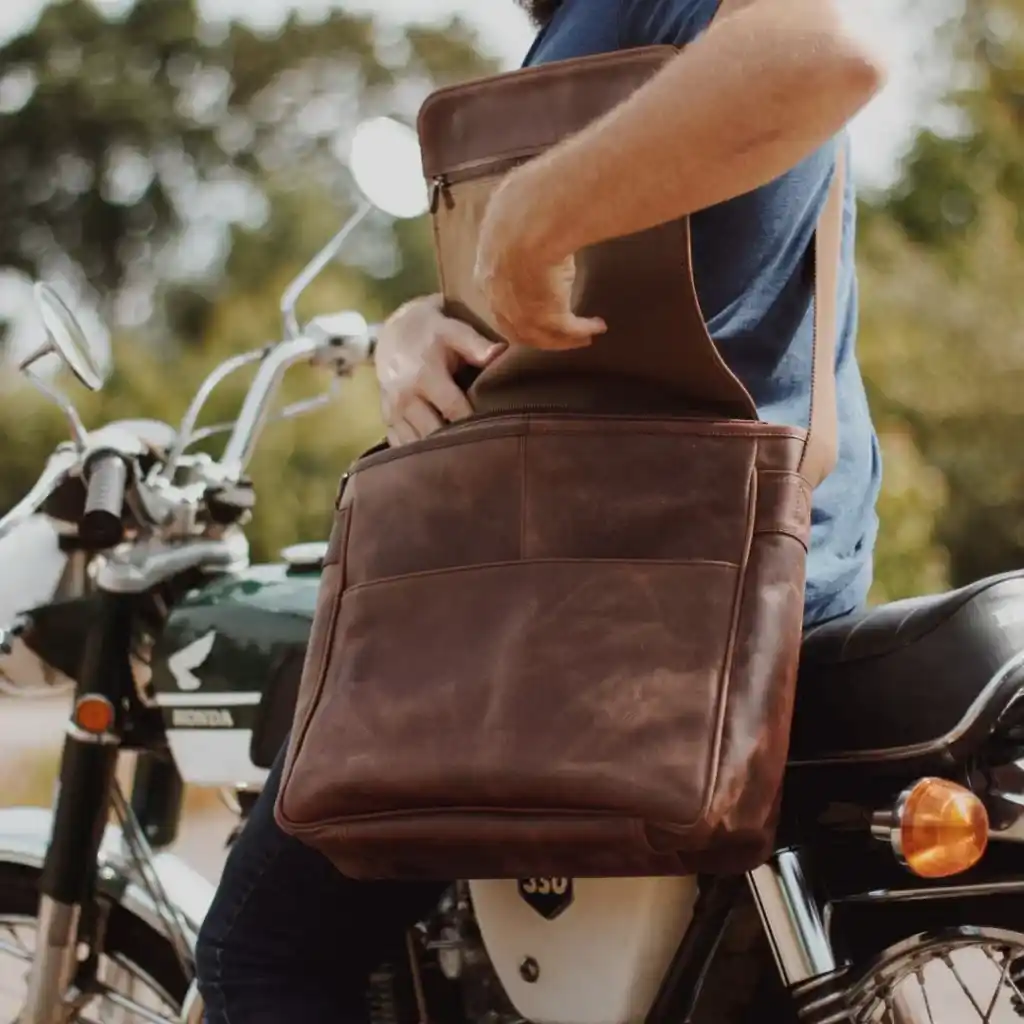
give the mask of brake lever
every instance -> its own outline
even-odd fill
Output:
[[[369,326],[360,314],[353,312],[343,312],[316,317],[306,325],[303,334],[318,346],[318,350],[312,361],[314,365],[333,367],[338,376],[346,376],[372,359],[376,346],[377,328]]]
[[[182,451],[186,451],[194,445],[202,441],[218,435],[231,432],[234,428],[237,421],[227,421],[219,423],[213,424],[194,431],[183,446]]]

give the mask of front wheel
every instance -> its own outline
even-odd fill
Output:
[[[109,916],[102,953],[95,973],[96,983],[77,1002],[80,1009],[68,1019],[86,1024],[178,1024],[190,982],[171,942],[143,921],[120,906],[114,906]],[[16,864],[0,863],[0,1024],[18,1024],[27,993],[27,980],[35,946],[40,872]]]

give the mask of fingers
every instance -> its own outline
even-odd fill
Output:
[[[421,395],[410,396],[402,404],[400,410],[390,408],[390,402],[382,402],[382,410],[385,421],[388,425],[388,441],[394,447],[427,437],[443,427],[446,422],[454,422],[468,418],[474,411],[465,393],[447,376],[438,374],[433,376]]]
[[[443,332],[443,339],[447,346],[466,362],[480,368],[487,366],[494,358],[504,350],[504,344],[492,342],[485,338],[469,325],[457,320],[452,319],[445,322]]]
[[[428,363],[422,363],[415,374],[408,379],[403,386],[381,386],[381,410],[385,422],[394,433],[394,439],[389,432],[389,441],[403,443],[426,437],[440,429],[445,423],[462,420],[472,415],[473,409],[467,396],[453,380],[443,363],[437,360]]]
[[[472,408],[466,395],[455,383],[450,372],[441,359],[437,359],[427,363],[422,363],[410,386],[397,396],[399,414],[409,420],[408,409],[416,403],[424,403],[429,407],[432,414],[439,413],[442,419],[450,422],[464,418],[472,413]]]
[[[387,439],[390,446],[396,448],[406,444],[414,442],[418,439],[412,427],[403,420],[400,419],[389,425],[387,432]]]
[[[467,418],[474,412],[467,396],[449,376],[439,376],[433,382],[429,392],[426,396],[434,407],[438,410],[446,421],[455,422]]]
[[[601,318],[583,318],[570,313],[562,315],[533,318],[525,314],[518,316],[515,321],[502,316],[496,316],[500,330],[518,343],[542,350],[567,350],[585,347],[591,344],[595,337],[607,331],[607,324]]]
[[[586,347],[598,335],[607,331],[607,324],[600,318],[578,316],[572,309],[573,288],[576,270],[575,258],[571,257],[554,266],[544,267],[524,261],[505,268],[500,274],[492,269],[494,262],[479,254],[475,272],[477,283],[487,300],[499,331],[511,341],[542,350],[560,350]]]
[[[421,439],[433,434],[443,426],[443,421],[437,410],[422,399],[418,399],[409,403],[403,411],[403,419],[415,432],[417,437]]]
[[[396,447],[423,439],[434,433],[444,425],[444,421],[438,411],[422,398],[414,397],[404,404],[400,413],[384,408],[384,415],[387,425],[387,438],[390,445]]]

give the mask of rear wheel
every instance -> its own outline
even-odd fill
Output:
[[[886,950],[864,970],[862,978],[849,987],[847,998],[851,1020],[858,1024],[1018,1024],[1022,1018],[1021,994],[1018,981],[1024,962],[1024,934],[996,929],[954,928],[935,935],[921,934]]]
[[[181,965],[172,944],[148,924],[117,905],[111,911],[93,990],[83,995],[80,1009],[72,1020],[90,1024],[177,1024],[190,981]],[[19,1021],[27,991],[27,978],[35,946],[39,872],[15,864],[0,864],[0,1024],[14,1024]]]
[[[833,916],[833,936],[841,937],[852,968],[827,982],[798,987],[795,1001],[783,988],[754,905],[745,898],[736,909],[707,975],[693,1024],[816,1024],[821,1020],[846,1024],[1020,1024],[1024,1019],[1024,899],[989,897],[969,900],[941,900],[838,907]]]
[[[846,938],[855,967],[847,974],[847,999],[853,1024],[1004,1024],[1020,1024],[1024,1017],[1024,900],[1011,894],[965,899],[941,899],[882,904],[852,904],[836,909],[832,933]]]

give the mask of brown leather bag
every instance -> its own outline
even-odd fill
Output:
[[[843,189],[840,165],[807,264],[817,268],[815,353],[810,431],[759,422],[750,395],[721,360],[703,322],[693,282],[687,218],[592,248],[579,255],[575,305],[580,314],[604,316],[610,329],[588,349],[556,354],[511,347],[473,386],[477,416],[415,444],[362,458],[342,482],[276,815],[281,828],[321,851],[353,878],[416,878],[657,875],[750,869],[770,853],[786,755],[800,646],[811,493],[836,460],[835,323]],[[477,227],[500,175],[606,112],[655,72],[674,51],[655,47],[543,66],[439,91],[422,108],[420,127],[425,173],[434,182],[437,255],[449,312],[497,336],[472,277]]]

